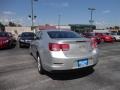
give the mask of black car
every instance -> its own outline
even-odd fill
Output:
[[[25,47],[29,47],[30,46],[30,42],[35,39],[34,38],[35,34],[32,32],[24,32],[18,36],[19,47],[21,48],[27,46]]]

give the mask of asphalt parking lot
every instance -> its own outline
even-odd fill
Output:
[[[17,47],[13,49],[1,50],[0,51],[0,90],[120,90],[120,42],[116,42],[114,43],[104,43],[99,46],[100,50],[99,62],[94,68],[94,70],[84,70],[73,72],[66,73],[52,74],[48,73],[45,75],[40,75],[37,70],[37,64],[33,57],[29,55],[29,51],[27,48],[23,48],[21,49]]]

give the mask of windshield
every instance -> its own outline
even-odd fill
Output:
[[[27,33],[22,33],[21,36],[24,37],[34,37],[34,33],[29,33],[25,32]]]
[[[78,34],[74,32],[70,31],[49,31],[48,34],[50,38],[80,38],[82,37]]]
[[[8,37],[8,33],[2,32],[0,32],[0,37]]]

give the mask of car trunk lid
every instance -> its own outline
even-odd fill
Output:
[[[58,39],[54,40],[55,43],[64,44],[68,44],[69,46],[69,50],[65,51],[63,50],[64,55],[68,57],[78,57],[83,56],[89,53],[90,51],[91,49],[92,51],[91,43],[89,39],[83,38],[78,38],[76,39]]]

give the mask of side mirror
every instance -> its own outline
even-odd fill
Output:
[[[18,37],[21,37],[21,35],[18,35]]]

